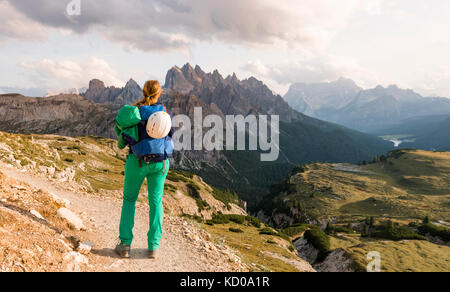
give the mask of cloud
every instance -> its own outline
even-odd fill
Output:
[[[288,60],[275,64],[265,64],[260,60],[251,61],[244,65],[241,69],[253,75],[258,78],[262,79],[273,87],[276,92],[284,92],[291,84],[300,82],[311,83],[335,81],[341,77],[351,78],[358,82],[362,87],[367,87],[376,85],[377,78],[366,70],[357,64],[357,62],[351,58],[338,57],[338,56],[325,55],[303,52],[302,57],[295,60]]]
[[[66,60],[56,61],[48,59],[44,59],[36,62],[24,62],[20,63],[20,66],[25,69],[24,75],[28,77],[31,86],[42,86],[52,91],[63,90],[70,88],[79,88],[86,87],[91,79],[97,78],[103,81],[108,85],[123,86],[125,79],[121,79],[120,74],[111,68],[109,64],[103,59],[94,57],[77,62],[70,60]]]
[[[64,29],[81,34],[91,31],[96,31],[111,41],[122,45],[129,49],[140,49],[145,51],[188,50],[197,41],[218,41],[232,44],[256,46],[283,43],[289,46],[307,45],[320,48],[326,46],[339,30],[345,27],[352,16],[357,12],[370,10],[364,0],[287,0],[283,1],[263,0],[232,0],[222,1],[200,0],[193,1],[187,0],[81,0],[81,16],[67,16],[66,7],[70,1],[36,0],[0,0],[14,6],[21,13],[33,21],[47,27]]]
[[[39,23],[25,16],[19,12],[12,6],[10,2],[4,0],[0,0],[0,44],[4,43],[9,39],[13,38],[16,39],[20,39],[28,41],[34,41],[43,39],[46,33],[46,28]]]
[[[442,66],[440,69],[430,73],[426,73],[421,72],[418,77],[413,84],[417,84],[416,85],[415,89],[420,93],[426,96],[438,96],[450,98],[450,66]]]

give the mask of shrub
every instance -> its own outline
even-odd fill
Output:
[[[235,193],[231,193],[229,190],[223,191],[213,187],[213,191],[212,194],[214,198],[224,203],[228,210],[231,210],[231,205],[229,205],[233,203],[236,204],[238,200],[239,199],[237,194]]]
[[[74,160],[70,158],[65,158],[64,161],[71,163],[73,163]]]
[[[165,190],[175,192],[177,189],[177,187],[173,185],[166,183],[164,187]]]
[[[277,236],[282,238],[290,242],[291,242],[290,237],[284,233],[280,230],[275,230],[269,227],[265,227],[265,228],[258,230],[260,231],[259,234],[264,235],[268,235]]]
[[[231,215],[224,215],[228,217],[230,221],[238,224],[244,224],[245,222],[245,216],[241,215],[229,214]]]
[[[225,215],[220,213],[216,213],[212,215],[212,220],[209,221],[213,223],[216,224],[226,224],[230,222],[229,218]]]
[[[295,250],[294,246],[290,245],[288,248],[289,251],[294,252]]]
[[[187,177],[188,178],[193,179],[194,175],[194,174],[187,171],[181,170],[173,170],[173,173],[177,174],[181,176]]]
[[[328,254],[330,250],[330,239],[328,235],[324,232],[318,228],[316,227],[317,228],[313,228],[306,231],[304,237],[308,242],[309,243],[314,246],[314,248],[318,250],[319,252],[317,260],[319,261],[323,261],[326,257]]]
[[[69,150],[80,150],[82,149],[78,146],[70,146],[66,148]]]
[[[276,231],[269,227],[264,227],[266,228],[261,229],[259,233],[259,234],[263,235],[267,235],[278,236],[278,232],[276,232]]]
[[[255,227],[260,228],[261,227],[261,223],[258,218],[253,217],[251,216],[247,216],[234,214],[230,214],[214,213],[212,216],[212,220],[210,220],[212,223],[217,224],[227,224],[231,222],[233,222],[237,224],[244,224],[247,222],[251,225]]]
[[[272,244],[276,244],[276,242],[272,240],[267,240],[267,243]]]
[[[282,232],[291,237],[302,233],[306,231],[309,227],[307,224],[296,224],[294,225],[284,229],[282,229]]]
[[[243,233],[244,231],[238,228],[234,228],[230,227],[229,230],[230,232],[239,233]]]
[[[195,200],[198,207],[200,211],[203,211],[205,208],[210,207],[208,203],[202,199],[199,192],[200,188],[199,186],[192,182],[191,182],[187,184],[187,185],[189,196],[190,196]]]
[[[194,220],[199,223],[203,223],[203,218],[197,215],[183,214],[183,217]]]
[[[429,224],[424,224],[418,228],[419,232],[423,235],[425,235],[429,234],[432,236],[438,237],[447,242],[450,241],[450,231],[448,228],[435,225],[431,223],[427,223]]]
[[[336,226],[329,223],[325,231],[328,235],[329,234],[343,233],[352,234],[356,232],[350,227],[352,226]]]
[[[167,176],[167,179],[174,182],[178,182],[182,181],[183,182],[188,183],[190,182],[189,178],[188,178],[184,175],[179,172],[181,171],[170,170]]]
[[[250,215],[245,218],[247,222],[248,222],[253,226],[257,228],[260,228],[261,227],[261,223],[259,219]]]
[[[381,238],[397,241],[402,240],[427,240],[426,237],[415,232],[407,226],[402,226],[396,225],[389,221],[389,222],[375,227],[375,231],[371,232],[370,237]]]

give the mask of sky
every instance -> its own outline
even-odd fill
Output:
[[[174,64],[180,67],[188,62],[208,72],[217,69],[225,76],[234,72],[242,79],[253,76],[263,81],[276,93],[284,95],[292,83],[301,82],[309,83],[334,81],[341,77],[350,78],[363,88],[395,84],[403,88],[410,88],[425,96],[450,96],[450,0],[440,0],[229,0],[225,1],[193,0],[0,0],[0,93],[13,91],[33,96],[74,88],[87,87],[90,79],[97,78],[103,80],[107,86],[123,86],[131,77],[142,85],[147,79],[156,79],[164,83],[166,73]]]

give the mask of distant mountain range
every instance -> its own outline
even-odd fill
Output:
[[[438,98],[424,97],[411,90],[405,90],[393,85],[386,88],[379,86],[373,89],[364,90],[356,85],[352,80],[342,78],[334,82],[310,84],[301,83],[293,84],[284,98],[293,108],[310,116],[338,124],[364,132],[377,133],[381,130],[397,126],[401,121],[422,116],[432,116],[450,114],[450,99],[444,98]]]
[[[88,88],[72,88],[62,91],[48,91],[44,96],[44,97],[48,97],[53,96],[64,94],[70,94],[81,95],[85,93],[87,89]]]
[[[191,151],[177,152],[174,158],[174,167],[190,170],[204,178],[207,182],[223,189],[230,188],[238,192],[251,206],[256,204],[267,191],[270,185],[284,178],[291,170],[293,166],[312,161],[337,162],[357,162],[368,160],[391,149],[393,144],[376,137],[358,132],[341,126],[309,117],[294,110],[278,95],[274,95],[270,89],[260,81],[254,78],[239,80],[235,74],[224,78],[217,70],[211,73],[206,73],[197,65],[194,69],[189,63],[181,68],[174,67],[168,71],[165,83],[166,92],[161,101],[176,114],[186,114],[192,116],[194,107],[201,106],[205,116],[212,113],[222,116],[235,114],[275,114],[280,116],[280,156],[277,162],[260,162],[260,154],[256,151],[225,151],[221,152]],[[112,128],[114,117],[121,105],[133,103],[142,97],[142,90],[134,80],[130,80],[124,88],[106,87],[101,80],[92,80],[82,97],[75,95],[63,95],[40,99],[6,95],[0,96],[0,113],[9,113],[0,117],[0,131],[50,133],[73,136],[86,135],[95,135],[113,137]]]

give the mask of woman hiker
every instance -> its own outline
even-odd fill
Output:
[[[154,259],[159,246],[162,235],[163,209],[162,200],[165,180],[169,170],[169,159],[173,152],[173,143],[171,138],[174,131],[172,127],[171,118],[164,105],[158,103],[162,90],[160,83],[156,81],[146,81],[143,90],[144,97],[133,106],[126,105],[120,111],[116,119],[115,130],[119,140],[119,148],[130,147],[130,152],[126,160],[123,199],[123,204],[119,229],[119,242],[115,250],[118,255],[124,258],[129,258],[133,236],[133,231],[137,198],[143,182],[147,178],[148,190],[149,210],[148,257]]]

